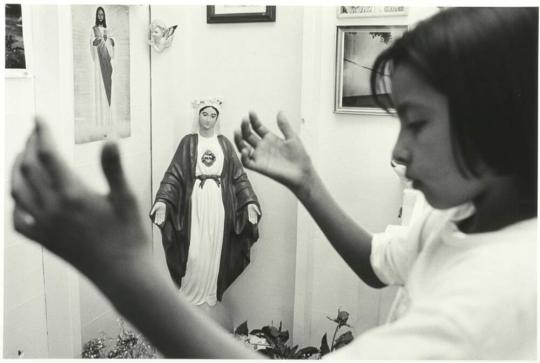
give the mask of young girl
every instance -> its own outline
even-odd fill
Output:
[[[484,8],[456,8],[442,12],[416,26],[380,55],[375,62],[372,89],[391,87],[392,105],[400,119],[401,127],[392,158],[406,166],[406,176],[431,205],[415,213],[408,228],[390,228],[382,234],[371,235],[346,216],[325,189],[301,143],[281,112],[276,119],[285,139],[270,133],[252,112],[234,136],[245,166],[268,176],[287,186],[301,200],[333,245],[362,280],[372,286],[401,285],[407,293],[398,320],[365,333],[328,358],[453,359],[536,359],[536,229],[538,9]],[[124,178],[116,146],[109,144],[103,149],[103,168],[111,189],[109,196],[100,196],[85,187],[58,156],[45,126],[40,121],[13,170],[12,193],[17,205],[14,212],[15,228],[73,264],[102,290],[115,306],[168,357],[247,358],[258,357],[197,313],[186,303],[180,303],[167,277],[161,275],[148,254],[148,237],[144,234],[133,196]]]

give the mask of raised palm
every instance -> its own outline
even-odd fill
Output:
[[[312,166],[311,161],[300,139],[292,129],[282,112],[277,114],[277,123],[284,136],[284,139],[270,132],[259,120],[255,112],[250,112],[249,117],[242,120],[241,130],[235,131],[235,142],[242,155],[242,163],[249,169],[256,171],[273,179],[283,184],[296,193],[302,186],[311,171]]]

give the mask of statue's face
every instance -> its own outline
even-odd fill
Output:
[[[199,125],[201,129],[210,130],[212,130],[215,126],[217,122],[218,118],[218,114],[216,110],[212,107],[206,107],[200,111],[199,116]]]

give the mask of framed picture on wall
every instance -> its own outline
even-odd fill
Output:
[[[338,26],[337,31],[337,44],[335,94],[335,113],[369,114],[386,114],[375,103],[370,91],[370,77],[373,63],[377,55],[382,51],[406,30],[406,26]]]
[[[276,6],[240,5],[207,5],[207,23],[236,23],[259,22],[275,22],[276,12]]]
[[[30,76],[30,65],[31,59],[30,55],[31,45],[31,24],[29,10],[27,6],[19,4],[5,4],[5,77],[26,77]]]
[[[79,144],[96,141],[129,137],[131,133],[131,101],[130,97],[131,79],[130,24],[129,6],[123,5],[71,5],[71,27],[73,48],[73,66],[75,143]]]
[[[402,16],[407,15],[407,8],[404,6],[338,6],[338,17],[343,18],[366,17],[375,17],[398,16]]]

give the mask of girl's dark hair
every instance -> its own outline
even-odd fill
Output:
[[[106,17],[104,9],[101,6],[96,9],[95,22],[95,26],[97,26],[99,25],[98,18],[98,12],[101,10],[103,13],[103,27],[107,27],[106,21]]]
[[[219,111],[213,106],[206,106],[202,108],[201,108],[199,112],[199,116],[206,108],[211,108],[215,110],[217,114],[218,118],[219,116]]]
[[[516,175],[536,198],[537,181],[538,65],[538,8],[454,8],[443,11],[421,22],[414,28],[406,32],[376,58],[371,76],[371,91],[378,105],[388,112],[392,102],[376,93],[388,93],[389,77],[398,64],[406,64],[412,68],[436,89],[448,98],[452,147],[454,155],[461,173],[466,176],[477,176],[479,163],[483,162],[499,175]]]

